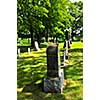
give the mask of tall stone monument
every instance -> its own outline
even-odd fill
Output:
[[[46,50],[47,56],[47,76],[44,78],[43,85],[44,92],[58,93],[62,93],[64,80],[64,72],[62,68],[61,70],[60,63],[60,58],[58,46],[57,44],[51,44],[53,45],[49,45],[47,48],[47,52]]]

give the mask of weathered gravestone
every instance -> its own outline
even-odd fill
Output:
[[[34,42],[35,48],[37,51],[40,50],[39,46],[37,41]]]
[[[20,48],[18,48],[18,59],[20,56]]]
[[[30,55],[30,48],[28,48],[28,55]]]
[[[64,80],[64,72],[62,68],[61,70],[60,63],[60,59],[58,45],[54,44],[53,45],[49,45],[47,48],[47,52],[46,50],[47,56],[47,75],[44,79],[43,86],[43,88],[45,92],[58,93],[62,93],[63,84]]]
[[[66,39],[65,43],[64,52],[64,66],[63,67],[67,66],[68,64],[68,41]]]
[[[64,52],[64,61],[68,59],[68,41],[66,39],[65,43]]]

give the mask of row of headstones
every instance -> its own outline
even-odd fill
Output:
[[[20,49],[19,47],[17,51],[18,55],[18,59],[19,58],[21,57],[20,53]],[[28,55],[30,55],[30,48],[28,48]]]
[[[34,42],[34,43],[36,51],[39,51],[40,49],[37,41]],[[20,49],[19,47],[17,53],[18,51],[18,59],[20,56]],[[28,48],[28,55],[30,55],[30,48]]]
[[[43,86],[44,92],[49,92],[58,93],[62,93],[63,89],[64,81],[64,67],[61,67],[60,63],[60,59],[59,48],[58,44],[51,44],[53,45],[49,45],[47,48],[46,55],[47,53],[47,75],[44,79],[43,82]],[[64,63],[68,58],[68,43],[66,40],[66,44],[64,52]],[[64,64],[63,66],[65,66]]]
[[[34,43],[36,51],[39,51],[40,49],[37,41],[34,42]],[[19,47],[17,53],[18,51],[18,59],[20,56],[20,49]],[[28,48],[28,55],[30,55],[30,48]]]

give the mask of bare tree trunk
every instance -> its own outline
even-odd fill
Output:
[[[34,47],[34,40],[33,33],[33,29],[31,27],[30,31],[31,35],[31,47]]]
[[[45,37],[47,43],[48,41],[48,28],[45,32]]]
[[[40,35],[36,33],[36,36],[39,47],[40,45]]]

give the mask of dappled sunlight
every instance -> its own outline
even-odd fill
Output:
[[[57,94],[47,93],[42,92],[43,86],[42,82],[44,77],[46,76],[47,70],[46,52],[46,48],[40,48],[40,50],[38,51],[32,51],[32,49],[29,56],[27,52],[21,53],[21,57],[17,59],[17,84],[18,100],[82,100],[83,95],[82,90],[83,92],[83,55],[82,42],[81,44],[75,42],[69,50],[69,55],[68,66],[64,68],[66,69],[64,71],[65,81],[66,79],[65,84],[63,92],[63,94],[55,93]],[[62,64],[63,62],[63,51],[64,51],[63,47],[63,43],[60,43],[60,59]],[[77,47],[77,44],[79,45]],[[81,47],[78,48],[78,47],[79,46]]]

